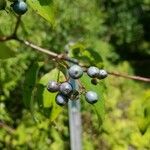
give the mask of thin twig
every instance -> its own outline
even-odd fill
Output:
[[[78,64],[83,67],[87,68],[88,67],[84,65],[77,62],[75,59],[67,57],[67,56],[62,54],[58,54],[49,50],[50,49],[46,49],[38,46],[26,40],[22,40],[17,37],[9,36],[7,37],[3,36],[5,37],[0,37],[0,41],[4,42],[5,41],[11,40],[15,40],[24,44],[27,46],[28,46],[36,50],[46,54],[53,58],[60,60],[64,60],[70,62],[74,64]],[[127,75],[114,72],[108,72],[109,75],[118,76],[118,77],[122,77],[134,80],[137,80],[145,82],[150,82],[150,78],[148,78],[137,76]]]
[[[21,15],[19,15],[18,17],[17,15],[17,20],[15,26],[14,31],[12,35],[15,37],[17,33],[17,31],[19,27],[21,20]]]
[[[46,54],[50,56],[50,57],[57,58],[62,57],[60,55],[49,50],[38,46],[28,41],[22,40],[18,38],[16,40],[26,45],[27,46],[28,46],[36,50]]]
[[[18,38],[16,38],[16,40],[26,45],[27,46],[28,46],[34,49],[44,53],[48,55],[53,58],[61,60],[61,59],[75,64],[77,64],[79,63],[75,60],[77,59],[70,58],[63,54],[58,54],[49,50],[50,49],[46,49],[38,46],[26,40],[27,41],[23,40],[22,40]]]
[[[136,76],[130,75],[122,74],[115,72],[108,72],[109,75],[113,75],[114,76],[126,78],[134,80],[142,81],[146,82],[150,82],[150,78],[140,77],[142,76]]]

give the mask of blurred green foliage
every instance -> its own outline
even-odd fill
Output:
[[[22,18],[21,26],[18,31],[19,37],[33,42],[42,47],[45,47],[59,53],[64,51],[67,45],[71,45],[71,55],[86,64],[94,64],[100,67],[104,67],[109,70],[130,74],[141,75],[150,77],[149,67],[150,59],[150,32],[149,28],[150,20],[150,4],[149,0],[136,0],[132,1],[114,0],[95,0],[91,1],[87,0],[76,0],[72,1],[68,0],[61,0],[50,1],[51,5],[43,10],[52,14],[47,15],[42,11],[46,4],[43,4],[41,0],[36,0],[36,5],[30,4],[28,11]],[[9,41],[4,43],[0,43],[0,149],[5,150],[13,149],[18,150],[22,149],[45,150],[70,149],[68,125],[67,108],[64,108],[56,120],[52,122],[47,118],[41,114],[39,109],[35,103],[33,110],[29,111],[24,105],[23,100],[24,82],[28,71],[34,63],[43,61],[44,65],[39,69],[37,82],[44,77],[45,74],[56,67],[56,62],[53,62],[48,56],[42,55],[21,44],[14,41]],[[81,98],[82,109],[81,107],[83,130],[83,149],[88,150],[102,149],[103,150],[150,150],[150,87],[148,83],[146,84],[117,77],[110,76],[106,80],[103,94],[105,101],[105,118],[101,127],[98,126],[98,119],[95,110],[92,106],[86,103]],[[0,36],[8,35],[13,32],[16,19],[15,15],[9,6],[10,2],[7,1],[6,11],[0,11]],[[34,10],[42,6],[38,13],[42,16],[38,16]],[[38,121],[36,123],[34,118],[38,118]]]

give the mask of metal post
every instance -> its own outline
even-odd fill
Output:
[[[70,134],[70,138],[71,150],[80,150],[82,149],[81,138],[81,121],[80,106],[80,101],[78,100],[69,100],[68,106],[69,112],[69,118]],[[76,89],[77,91],[78,87],[78,86],[75,80],[71,79],[70,80],[71,85],[72,83],[73,89]]]

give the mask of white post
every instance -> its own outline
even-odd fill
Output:
[[[82,146],[81,142],[82,144],[81,135],[81,121],[80,106],[80,100],[76,100],[76,99],[74,100],[69,100],[68,106],[69,112],[69,120],[70,136],[70,144],[71,150],[82,150]],[[75,80],[71,79],[70,78],[71,85],[72,83],[73,89],[74,89],[78,90],[78,86]]]

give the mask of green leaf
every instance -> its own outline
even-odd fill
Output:
[[[9,47],[4,44],[6,43],[0,43],[0,59],[6,59],[12,57],[16,56],[15,55],[15,52],[9,48]]]
[[[105,85],[104,85],[103,81],[99,81],[101,82],[97,85],[92,85],[91,82],[91,77],[90,79],[87,75],[83,75],[82,79],[81,77],[81,82],[88,92],[89,90],[94,91],[98,94],[99,99],[97,103],[93,104],[94,108],[95,111],[98,117],[99,125],[101,125],[103,121],[105,113],[104,100]]]
[[[39,107],[41,111],[45,116],[50,118],[50,121],[53,121],[58,115],[62,110],[62,108],[56,104],[55,99],[56,93],[51,93],[47,91],[46,86],[49,80],[53,80],[57,81],[58,73],[59,75],[59,79],[60,81],[64,81],[65,78],[62,72],[58,72],[60,71],[58,69],[54,69],[50,71],[50,72],[46,74],[40,79],[39,84],[37,88],[37,98],[39,105]]]
[[[6,4],[6,0],[0,0],[0,10],[5,10]]]
[[[88,66],[93,65],[97,64],[96,65],[97,67],[101,67],[103,66],[102,59],[102,58],[99,52],[98,52],[92,48],[88,48],[83,45],[85,44],[79,43],[75,43],[75,44],[69,47],[72,51],[72,57],[76,58],[77,59],[81,61],[79,62],[82,62]]]
[[[40,68],[43,64],[43,62],[38,62],[40,63],[34,63],[29,69],[26,74],[26,77],[24,83],[23,98],[24,103],[27,108],[31,108],[32,109],[31,107],[33,98],[33,90],[34,90],[37,79],[37,75]]]
[[[49,22],[49,23],[54,24],[55,18],[55,8],[53,0],[29,0],[28,2],[30,6],[31,7],[40,15]]]

